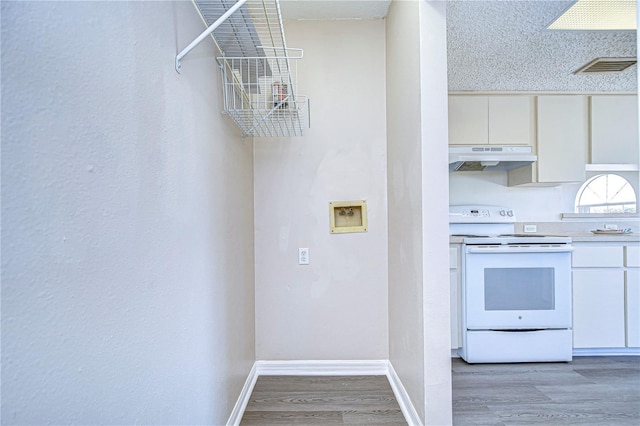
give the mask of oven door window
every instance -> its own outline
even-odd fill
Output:
[[[555,293],[554,268],[486,268],[484,272],[484,297],[485,311],[530,310],[555,310]]]

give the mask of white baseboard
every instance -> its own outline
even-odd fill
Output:
[[[581,348],[577,349],[573,348],[573,357],[586,356],[640,356],[640,348]]]
[[[258,375],[316,375],[320,376],[339,375],[387,375],[388,360],[334,360],[329,361],[323,360],[292,360],[290,361],[256,361],[255,365],[257,369]]]
[[[245,382],[238,399],[227,422],[227,426],[236,426],[240,424],[245,410],[249,401],[250,397],[259,375],[255,363],[254,363]]]
[[[339,360],[333,361],[317,360],[267,361],[261,360],[254,363],[236,404],[226,426],[239,425],[258,377],[262,375],[280,375],[299,376],[308,375],[319,376],[342,375],[383,375],[387,377],[403,414],[409,426],[422,426],[420,419],[405,389],[391,364],[388,360]]]
[[[388,366],[388,370],[387,377],[403,414],[409,426],[422,426],[419,416],[412,403],[408,394],[405,389],[392,364],[389,361]]]

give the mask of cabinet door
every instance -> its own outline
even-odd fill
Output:
[[[458,349],[460,346],[460,327],[459,314],[460,310],[459,281],[459,246],[457,247],[450,247],[450,304],[451,326],[451,349]]]
[[[533,98],[529,96],[491,96],[488,98],[489,112],[489,126],[488,130],[489,138],[489,144],[504,145],[532,145],[533,102]]]
[[[626,329],[627,347],[640,347],[640,268],[631,268],[626,271]]]
[[[484,145],[488,144],[488,96],[461,96],[451,95],[449,99],[448,112],[449,110],[449,144],[456,145]]]
[[[450,323],[451,331],[450,329],[451,339],[451,349],[459,349],[459,330],[458,311],[459,307],[458,300],[458,290],[457,292],[458,284],[458,274],[457,270],[450,270]]]
[[[579,269],[573,271],[573,332],[574,348],[616,348],[625,347],[625,328],[624,273],[622,269]]]
[[[538,159],[537,166],[537,182],[541,183],[564,182],[582,182],[585,178],[585,171],[587,136],[587,104],[585,96],[573,95],[563,95],[561,96],[539,96],[537,109],[538,113],[537,131],[538,129],[537,150]]]
[[[592,164],[637,164],[639,155],[638,142],[638,97],[633,95],[599,95],[591,97],[591,151],[590,156]]]

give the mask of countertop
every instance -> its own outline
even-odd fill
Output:
[[[561,235],[571,237],[573,242],[622,242],[620,243],[629,242],[640,242],[640,234],[636,233],[618,234],[594,234],[590,232],[577,232],[573,233],[566,233]]]
[[[590,232],[572,232],[570,233],[555,233],[552,235],[561,236],[567,236],[571,238],[573,242],[617,242],[621,243],[632,242],[640,242],[640,233],[616,234],[594,234]],[[450,236],[450,243],[453,244],[462,243],[464,237],[454,236]],[[549,234],[530,234],[533,235],[551,235]]]

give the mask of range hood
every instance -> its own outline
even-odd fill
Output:
[[[449,146],[449,172],[464,171],[505,171],[514,169],[528,165],[536,161],[537,157],[532,154],[532,148],[529,146]]]

